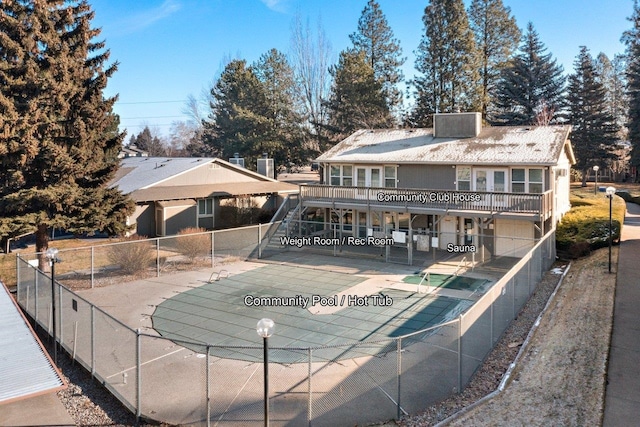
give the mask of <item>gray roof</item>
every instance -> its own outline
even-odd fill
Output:
[[[182,186],[156,186],[144,189],[136,190],[131,193],[131,197],[137,202],[164,200],[180,200],[193,198],[230,197],[246,195],[254,195],[296,193],[300,190],[297,185],[281,182],[276,182],[265,181],[261,182],[242,182],[230,184],[210,184]]]
[[[0,404],[10,401],[64,388],[65,384],[56,369],[36,338],[32,330],[14,302],[5,286],[0,281]]]
[[[233,165],[223,160],[217,158],[165,157],[129,157],[121,160],[121,165],[110,185],[112,187],[118,187],[123,193],[128,194],[136,190],[143,189],[160,184],[166,180],[199,167],[205,164],[215,162],[254,177],[258,180],[276,182],[274,180],[241,167]]]
[[[515,165],[519,164],[556,165],[562,150],[566,150],[570,160],[574,161],[568,138],[571,126],[530,126],[528,127],[488,127],[483,129],[477,137],[463,138],[434,138],[432,129],[405,129],[359,130],[320,156],[316,161],[331,163],[410,163],[433,164],[485,164]]]

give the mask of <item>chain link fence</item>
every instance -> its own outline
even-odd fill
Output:
[[[304,348],[271,348],[270,353],[278,363],[270,363],[269,407],[271,424],[293,426],[332,426],[362,424],[395,418],[414,413],[463,388],[535,289],[537,283],[555,260],[554,232],[550,232],[528,252],[470,308],[449,322],[411,334],[386,340]],[[79,294],[56,282],[52,299],[52,278],[27,260],[19,258],[17,264],[18,303],[40,328],[52,334],[52,302],[56,304],[56,336],[62,348],[104,385],[127,407],[140,418],[182,425],[247,426],[263,424],[264,382],[263,347],[214,346],[204,342],[171,340],[126,325],[102,309],[90,303]],[[228,235],[205,233],[211,240],[212,254],[208,261],[216,264],[219,256],[246,257],[254,250],[264,231],[257,226],[240,231],[227,230]],[[179,240],[155,239],[156,258],[166,255],[166,262],[184,262],[174,258],[185,255],[178,250]],[[110,248],[88,250],[92,255],[92,275],[97,276],[99,252]]]

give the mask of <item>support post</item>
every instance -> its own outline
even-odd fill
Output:
[[[141,416],[141,384],[142,380],[141,369],[141,338],[140,331],[139,327],[136,331],[136,422],[139,423]]]
[[[309,427],[311,427],[313,414],[312,409],[312,404],[313,400],[312,395],[312,349],[308,347],[308,415],[307,413],[308,419],[308,423]]]
[[[396,418],[399,420],[401,417],[401,386],[402,364],[402,358],[401,354],[402,348],[402,338],[398,338],[397,341],[397,414]]]

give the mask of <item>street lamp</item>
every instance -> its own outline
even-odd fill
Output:
[[[597,194],[598,186],[598,176],[599,166],[595,165],[594,167],[593,165],[593,169],[595,173],[595,181],[594,194]]]
[[[268,366],[269,365],[268,358],[268,339],[273,333],[275,325],[274,321],[268,318],[264,318],[258,321],[256,330],[259,336],[263,337],[263,349],[264,359],[263,363],[264,367],[264,426],[269,427],[269,403]]]
[[[616,190],[614,187],[611,186],[606,188],[606,195],[609,199],[609,243],[608,266],[608,272],[611,273],[612,255],[612,199],[615,194]]]
[[[53,342],[54,364],[57,365],[57,349],[56,326],[56,314],[55,291],[55,264],[60,261],[57,257],[58,249],[54,248],[49,248],[45,253],[46,258],[49,260],[51,268],[51,293],[52,315],[52,326]]]

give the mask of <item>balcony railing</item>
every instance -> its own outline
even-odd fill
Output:
[[[539,216],[542,221],[549,217],[553,209],[552,190],[541,194],[438,190],[391,188],[375,188],[317,185],[301,185],[300,192],[302,202],[307,205],[314,202],[324,205],[343,205],[366,206],[370,208],[386,208],[393,209],[402,208],[406,210],[463,211],[477,211],[491,213],[502,213],[525,214]]]

